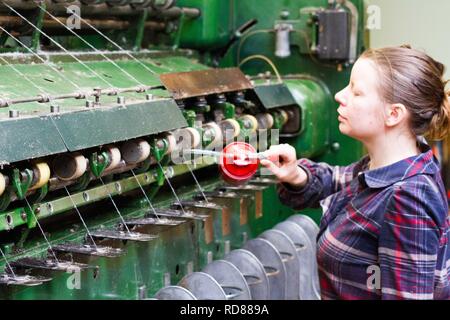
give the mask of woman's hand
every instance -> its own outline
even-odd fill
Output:
[[[260,161],[261,165],[265,167],[269,170],[278,178],[280,182],[286,183],[299,188],[305,186],[307,182],[307,173],[297,165],[296,150],[288,144],[282,144],[280,145],[271,146],[270,149],[264,152],[265,159]]]

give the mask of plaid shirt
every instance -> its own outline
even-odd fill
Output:
[[[318,236],[317,255],[322,299],[450,299],[450,271],[449,224],[447,198],[440,174],[439,164],[428,146],[421,145],[423,153],[382,168],[368,171],[369,157],[365,157],[358,162],[346,167],[333,166],[304,159],[299,160],[299,164],[308,174],[308,183],[304,188],[295,190],[287,185],[279,184],[278,189],[281,201],[297,210],[321,205],[323,212]]]

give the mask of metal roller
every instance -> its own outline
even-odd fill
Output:
[[[179,286],[168,286],[161,289],[156,293],[154,297],[158,300],[197,300],[196,298],[190,291],[183,287]]]
[[[150,144],[146,141],[142,139],[138,139],[134,140],[128,141],[121,145],[120,151],[124,160],[128,164],[136,164],[141,162],[147,159],[150,155],[151,149]]]
[[[254,254],[247,250],[242,249],[238,249],[232,251],[224,257],[224,260],[231,262],[241,273],[244,277],[247,282],[251,294],[252,300],[266,300],[270,299],[270,293],[269,280],[266,274],[264,267],[258,259]]]
[[[33,165],[33,173],[35,178],[35,182],[30,189],[31,190],[39,189],[40,188],[47,184],[49,180],[51,175],[50,168],[47,163],[41,162],[42,163],[37,163]]]
[[[275,230],[271,229],[273,230],[268,230],[261,234],[259,238],[265,239],[272,243],[281,255],[286,271],[286,300],[299,300],[300,274],[300,268],[299,261],[297,257],[296,247],[292,241],[286,234],[279,230]]]
[[[212,276],[220,285],[225,292],[228,300],[252,300],[249,287],[243,275],[236,266],[234,266],[231,262],[223,260],[217,260],[207,265],[202,271]]]
[[[218,282],[210,275],[206,273],[202,272],[195,272],[184,276],[178,284],[183,287],[189,291],[194,295],[196,299],[201,300],[226,300],[226,294]]]
[[[72,153],[70,154],[64,154],[56,156],[52,164],[53,171],[57,177],[61,180],[66,181],[74,180],[82,176],[86,172],[87,168],[87,161],[85,157],[79,153]]]
[[[315,266],[314,260],[316,259],[316,253],[312,247],[310,239],[304,230],[297,224],[291,221],[285,221],[278,224],[274,227],[275,230],[279,230],[285,233],[293,242],[295,246],[300,267],[300,286],[299,295],[301,300],[315,300],[320,299],[320,289],[318,286],[317,272],[314,270]]]
[[[265,239],[258,238],[247,241],[243,247],[243,248],[251,252],[259,259],[263,266],[269,279],[270,291],[270,300],[284,300],[286,296],[286,270],[281,256],[275,246]]]

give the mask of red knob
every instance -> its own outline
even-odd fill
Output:
[[[259,164],[259,160],[255,156],[257,152],[253,146],[247,143],[241,142],[232,142],[224,148],[219,161],[219,169],[224,180],[231,184],[238,185],[243,184],[252,178],[252,177],[257,171]]]

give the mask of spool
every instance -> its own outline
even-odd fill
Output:
[[[146,141],[142,139],[135,139],[137,140],[128,141],[121,145],[120,151],[124,160],[128,164],[136,164],[141,162],[147,159],[150,155],[151,149],[150,144]]]
[[[5,176],[1,173],[0,174],[0,196],[3,195],[4,192],[6,188],[6,180]]]
[[[221,122],[220,125],[223,135],[224,139],[227,140],[235,138],[239,136],[241,131],[240,124],[234,119],[226,119]],[[230,132],[232,133],[230,135],[229,131]]]
[[[274,124],[274,120],[273,116],[269,113],[263,113],[257,115],[258,127],[262,129],[270,129],[272,128]]]
[[[71,154],[63,154],[58,156],[53,160],[52,167],[55,174],[60,180],[67,181],[76,179],[82,176],[86,172],[87,168],[87,162],[85,157],[79,153],[73,153]]]
[[[193,148],[195,148],[199,146],[201,141],[201,138],[200,134],[197,129],[190,127],[188,127],[184,129],[190,136],[191,146]]]
[[[36,182],[30,189],[31,190],[39,189],[40,188],[44,186],[49,180],[51,175],[50,168],[47,163],[43,162],[39,163],[36,163],[33,167],[33,172],[37,177],[38,178]]]
[[[249,133],[255,133],[258,128],[258,121],[254,116],[250,115],[242,115],[239,119],[243,124],[245,129],[248,130]]]
[[[175,136],[171,133],[169,133],[163,138],[166,139],[168,146],[165,154],[171,154],[175,149],[176,151],[177,143]]]
[[[108,166],[107,165],[106,170],[110,170],[114,169],[120,164],[121,158],[121,154],[119,148],[118,148],[114,146],[107,146],[106,145],[105,150],[108,154],[110,162]]]
[[[279,109],[280,115],[281,115],[283,119],[282,124],[284,125],[288,122],[289,118],[289,115],[285,110],[281,109],[280,111]]]
[[[209,139],[205,139],[205,135],[209,134],[213,137],[209,146],[217,146],[221,144],[223,140],[222,130],[219,125],[218,125],[214,122],[209,122],[203,126],[204,132],[204,136],[203,141],[207,140]]]
[[[258,170],[259,162],[258,158],[249,158],[249,154],[256,154],[256,149],[250,144],[242,142],[233,142],[224,148],[219,160],[219,170],[224,180],[229,183],[235,185],[241,185],[250,180]]]

